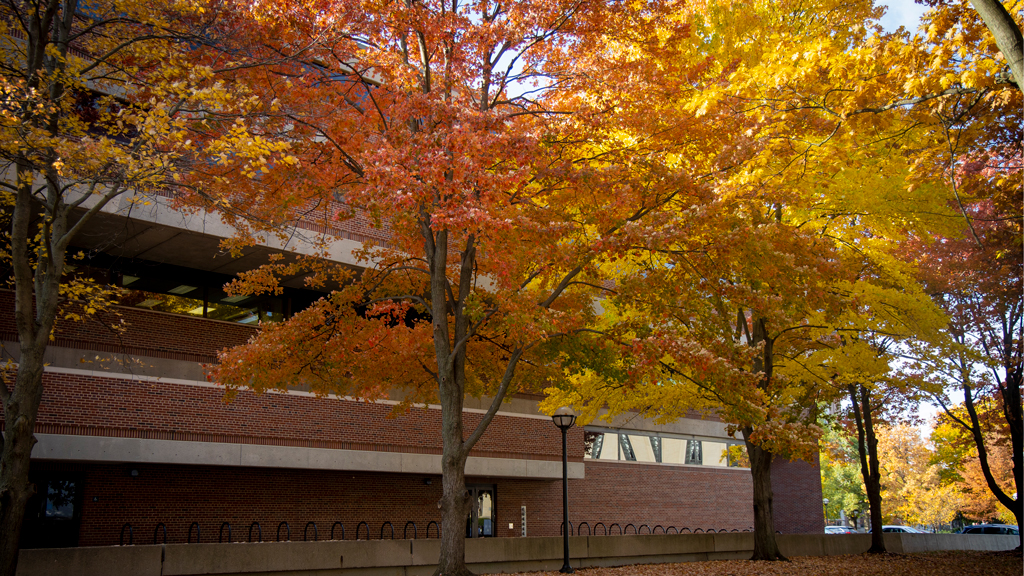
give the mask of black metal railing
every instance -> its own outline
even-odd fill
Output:
[[[124,539],[125,529],[127,529],[129,538],[128,545],[133,545],[133,529],[131,523],[125,523],[122,527],[120,532],[119,541],[119,545],[124,546]]]
[[[257,530],[257,538],[258,538],[257,542],[262,542],[262,529],[260,524],[258,521],[254,521],[249,527],[248,540],[251,544],[252,540],[252,534],[254,526]]]
[[[743,528],[681,527],[642,523],[638,525],[631,522],[623,526],[616,522],[607,525],[600,521],[593,524],[584,520],[575,525],[568,524],[569,535],[582,537],[585,526],[587,536],[695,534],[711,534],[753,532],[753,527]],[[157,522],[153,531],[153,544],[167,544],[169,540],[169,528],[164,522]],[[202,537],[201,524],[194,520],[187,527],[185,544],[200,543]],[[122,525],[119,536],[119,545],[134,545],[134,527],[129,521]],[[248,531],[248,542],[262,543],[262,527],[260,521],[252,521]],[[226,520],[220,524],[218,543],[233,542],[232,525]],[[371,526],[367,521],[360,521],[356,527],[355,540],[371,540]],[[379,540],[395,539],[395,527],[391,521],[385,521],[380,525]],[[440,538],[441,531],[439,522],[431,519],[425,528],[425,539]],[[277,526],[276,541],[281,542],[284,528],[284,541],[292,541],[289,521],[281,521]],[[338,530],[340,527],[340,540],[346,540],[346,530],[343,521],[334,521],[328,538],[333,541],[338,539]],[[319,529],[316,521],[310,520],[304,526],[303,541],[309,541],[311,527],[314,541],[319,541]],[[409,539],[409,528],[412,527],[412,539],[419,539],[418,524],[410,519],[403,525],[403,539]],[[559,535],[563,534],[566,525],[559,523]]]

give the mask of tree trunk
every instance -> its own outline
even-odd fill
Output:
[[[42,353],[30,354],[23,352],[14,390],[9,401],[4,404],[4,414],[6,429],[3,438],[3,454],[0,463],[0,576],[14,576],[17,568],[21,531],[27,502],[36,492],[35,486],[29,482],[30,455],[36,440],[33,433],[42,392]]]
[[[749,437],[753,430],[749,427],[742,430],[751,465],[751,471],[753,486],[754,538],[754,548],[751,560],[786,560],[779,550],[775,534],[773,514],[773,494],[771,482],[771,465],[774,454],[750,442]]]
[[[1011,446],[1012,469],[1017,498],[1013,502],[1014,506],[1010,509],[1014,514],[1017,521],[1019,532],[1018,552],[1024,552],[1024,461],[1024,410],[1022,410],[1021,395],[1022,380],[1024,380],[1024,366],[1018,364],[1011,366],[1007,366],[1005,383],[1000,390],[1002,395],[1004,416],[1007,421],[1010,434]],[[1009,344],[1013,345],[1011,337]]]
[[[858,447],[862,474],[868,499],[870,515],[871,543],[868,553],[887,553],[882,530],[882,522],[880,487],[880,474],[877,450],[877,439],[874,432],[869,390],[862,385],[851,385],[847,387],[851,399],[858,431]]]
[[[1024,39],[1022,39],[1022,33],[1010,14],[999,0],[971,0],[972,5],[981,17],[989,31],[993,36],[997,46],[1002,53],[1013,75],[1013,81],[1020,90],[1024,91]]]
[[[754,551],[751,560],[786,560],[779,550],[775,535],[773,512],[773,494],[771,486],[771,464],[774,454],[750,442],[753,428],[749,426],[742,429],[744,439],[751,465],[753,490],[754,532]],[[762,353],[754,357],[751,372],[763,374],[760,385],[765,391],[770,387],[773,367],[773,340],[768,337],[767,329],[764,318],[755,318],[748,343],[752,347],[763,345]],[[745,316],[741,310],[737,321],[745,325]]]
[[[466,566],[466,521],[472,504],[466,491],[466,457],[462,449],[462,409],[457,412],[447,411],[442,416],[442,431],[444,446],[441,458],[441,499],[438,505],[441,510],[441,548],[434,576],[468,576],[473,574]],[[461,397],[458,403],[462,404]]]
[[[999,502],[1013,513],[1017,521],[1019,532],[1022,525],[1022,504],[1020,476],[1021,472],[1020,455],[1016,451],[1020,450],[1020,430],[1014,430],[1015,424],[1019,426],[1020,411],[1019,380],[1016,387],[1016,399],[1013,398],[1014,391],[1013,382],[1006,381],[1001,388],[1004,403],[1003,410],[1010,429],[1013,468],[1016,490],[1016,498],[1011,498],[999,485],[992,473],[988,458],[988,451],[984,438],[983,430],[976,409],[972,387],[965,383],[962,387],[965,399],[964,404],[970,420],[968,430],[972,435],[978,454],[979,464],[989,489]],[[1022,549],[1024,534],[1019,534],[1018,550]],[[1016,402],[1016,408],[1006,403]],[[1015,417],[1019,420],[1014,422]]]

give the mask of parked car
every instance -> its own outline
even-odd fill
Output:
[[[980,525],[965,526],[961,532],[963,534],[994,534],[1019,535],[1019,530],[1017,526],[1001,524],[978,524]]]
[[[825,534],[851,534],[858,533],[854,530],[846,526],[825,526]]]
[[[907,533],[922,534],[926,533],[924,531],[914,528],[906,526],[890,525],[883,525],[882,530],[884,532]]]

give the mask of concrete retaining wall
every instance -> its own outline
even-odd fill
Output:
[[[183,576],[200,575],[325,576],[357,573],[378,576],[430,576],[440,552],[440,540],[418,540],[203,544],[180,544],[23,550],[20,557],[17,576]],[[751,533],[585,536],[570,537],[570,553],[573,567],[603,566],[748,558],[754,545]],[[562,538],[553,537],[467,540],[466,557],[471,569],[479,573],[556,570],[562,566]],[[1000,535],[923,535],[885,534],[887,549],[901,553],[946,550],[1003,550],[1015,548],[1019,537]],[[870,545],[869,535],[778,535],[781,550],[787,556],[816,556],[863,553]]]

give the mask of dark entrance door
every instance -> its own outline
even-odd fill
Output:
[[[496,529],[495,512],[495,485],[467,485],[467,489],[474,504],[467,520],[467,537],[474,538],[495,536]]]
[[[78,545],[81,508],[81,480],[77,476],[57,475],[47,475],[35,479],[37,492],[30,500],[27,507],[22,532],[22,548],[74,547]]]

